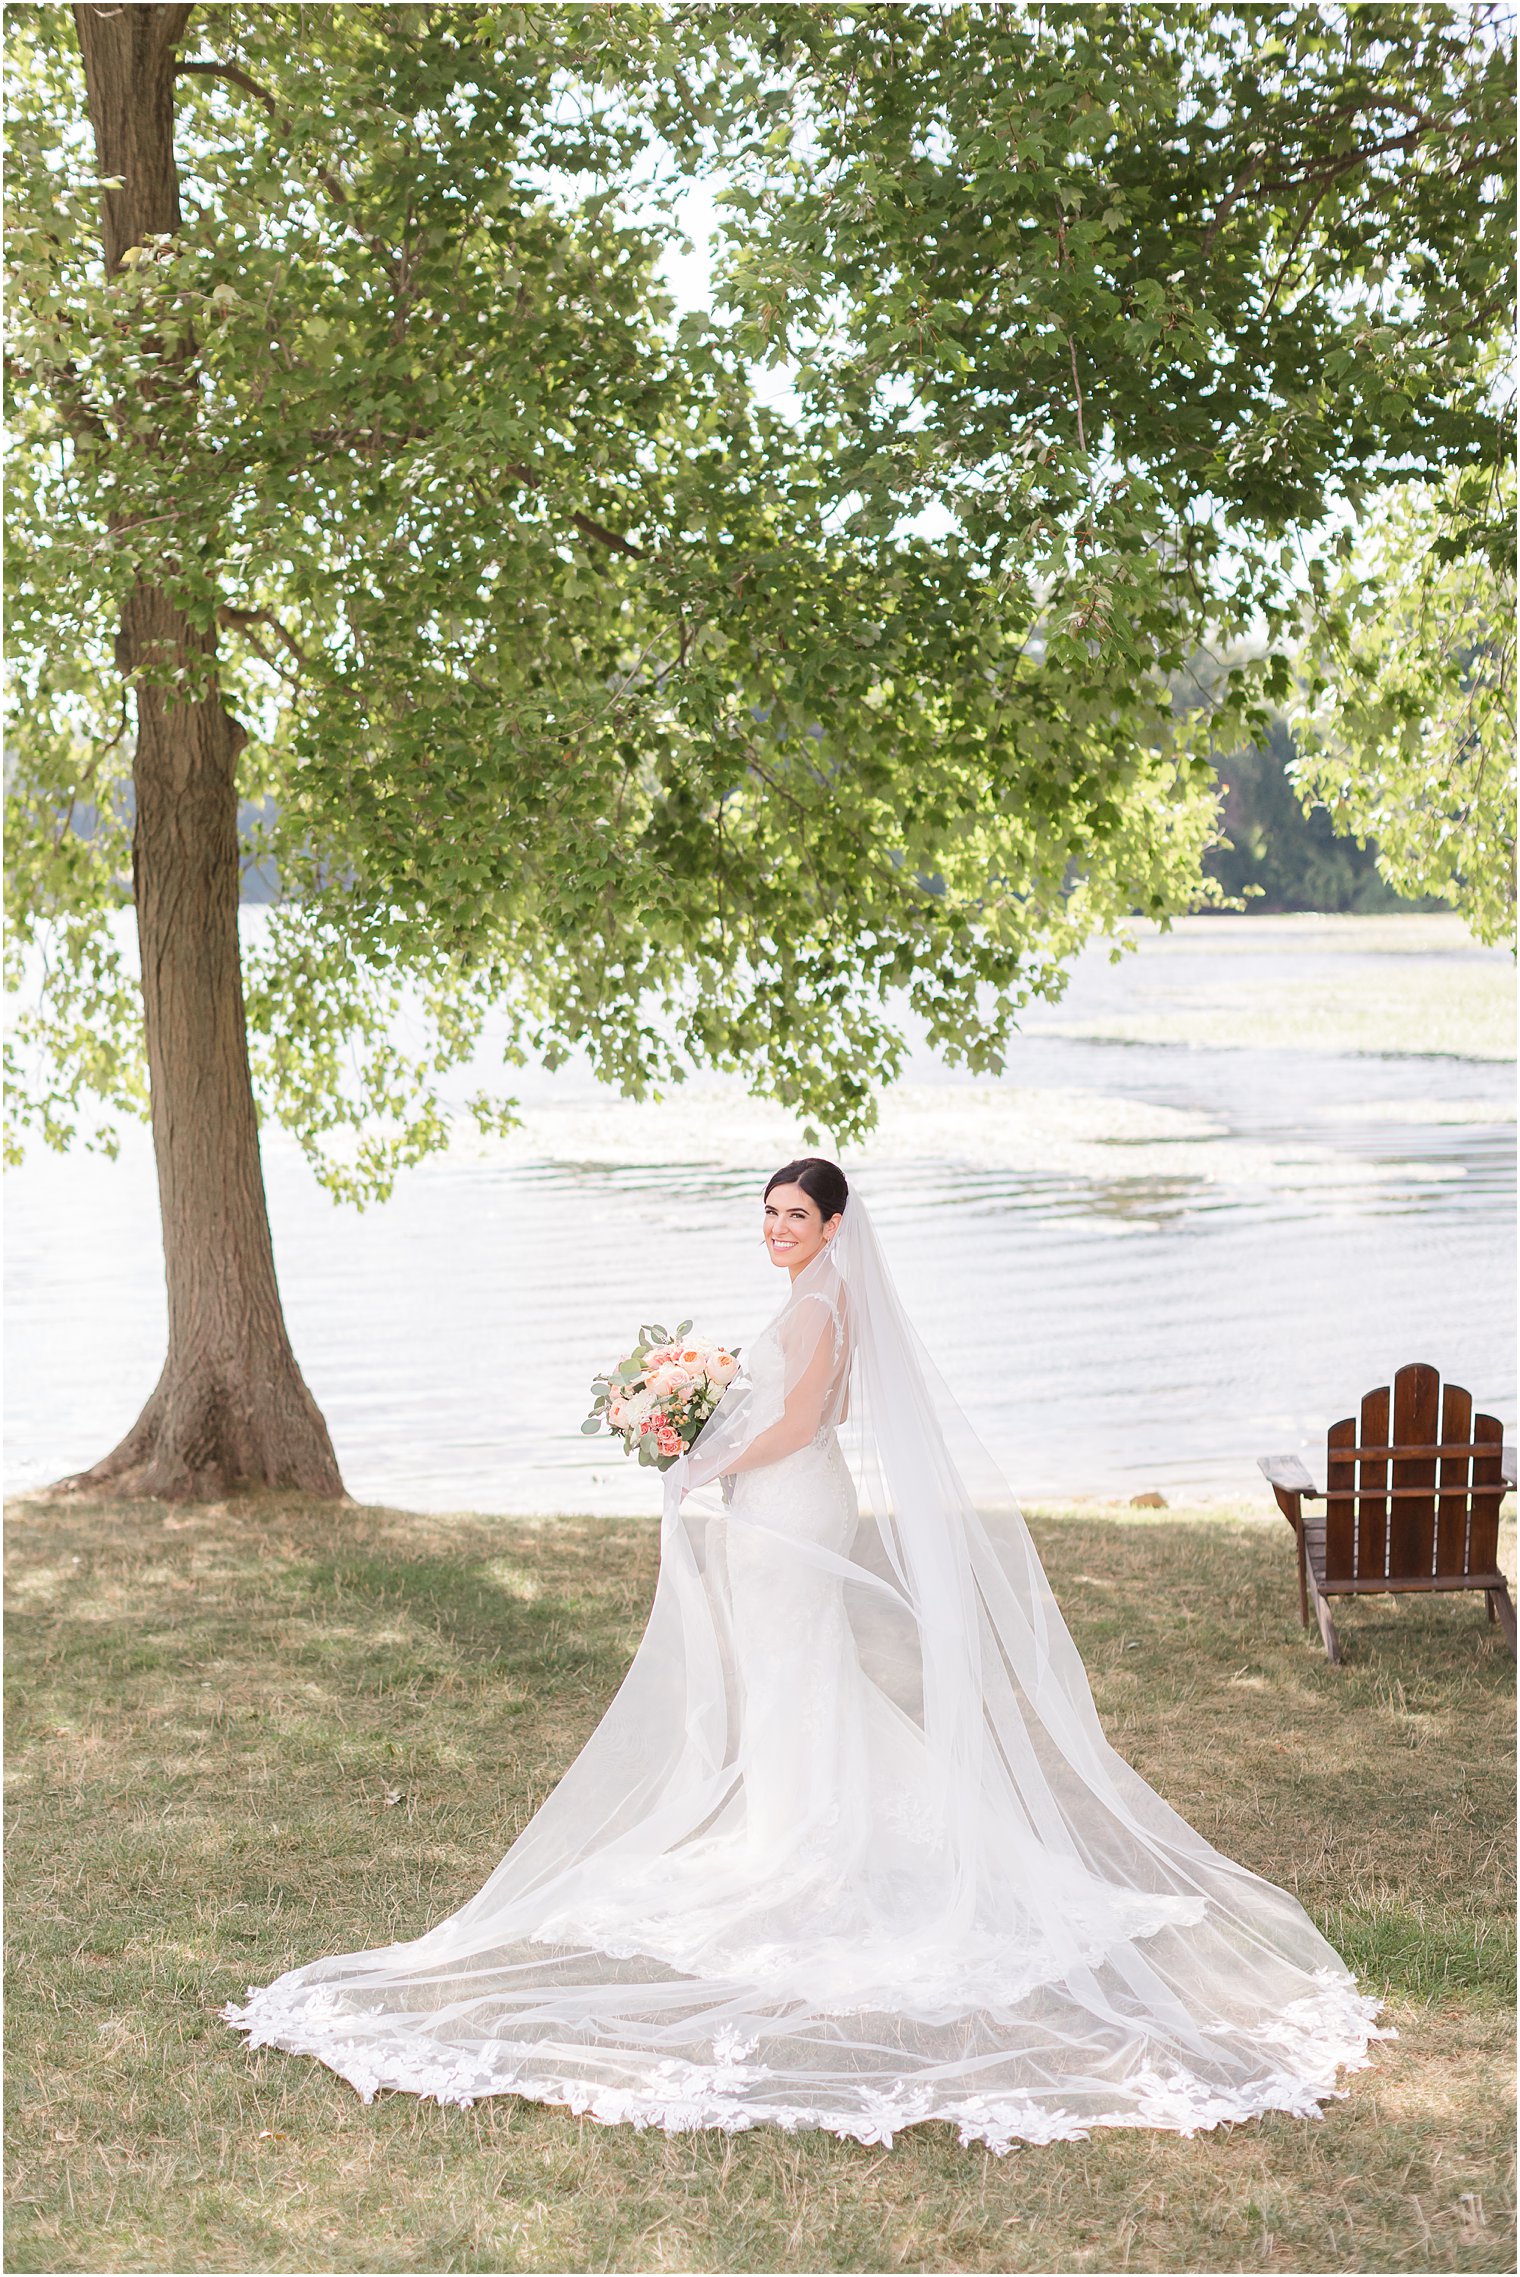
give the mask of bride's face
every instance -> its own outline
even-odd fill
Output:
[[[773,1264],[786,1267],[794,1278],[817,1257],[838,1229],[841,1220],[838,1215],[825,1222],[817,1205],[799,1184],[775,1186],[764,1201],[764,1235]]]

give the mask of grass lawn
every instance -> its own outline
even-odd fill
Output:
[[[16,1504],[10,1513],[10,2268],[32,2271],[1500,2271],[1512,2269],[1512,1665],[1475,1600],[1369,1600],[1346,1607],[1341,1671],[1299,1630],[1288,1528],[1242,1514],[1050,1510],[1033,1527],[1116,1744],[1211,1840],[1295,1892],[1369,1985],[1386,1989],[1398,2031],[1318,2123],[1275,2117],[1191,2140],[1118,2131],[996,2159],[940,2126],[909,2130],[889,2153],[819,2135],[645,2136],[504,2097],[461,2111],[391,2095],[370,2106],[312,2060],[246,2048],[216,2010],[297,1961],[413,1935],[471,1895],[602,1712],[641,1630],[655,1577],[656,1534],[642,1522],[442,1518],[272,1502],[192,1507]]]

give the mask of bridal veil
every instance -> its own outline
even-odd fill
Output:
[[[1276,2109],[1310,2116],[1366,2054],[1377,2009],[1292,1896],[1214,1850],[1104,1740],[1082,1664],[1016,1506],[906,1320],[861,1196],[852,1193],[835,1241],[804,1269],[691,1451],[666,1474],[659,1580],[647,1629],[621,1688],[585,1747],[474,1898],[416,1940],[302,1965],[223,2014],[261,2044],[320,2057],[367,2098],[387,2087],[461,2103],[509,2091],[609,2120],[667,2128],[821,2127],[871,2144],[932,2118],[997,2151],[1116,2125],[1194,2131]]]

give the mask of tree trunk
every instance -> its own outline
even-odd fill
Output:
[[[238,937],[237,757],[246,733],[224,706],[215,680],[215,632],[194,626],[162,588],[141,577],[122,609],[117,664],[134,685],[137,724],[133,869],[154,1144],[161,1207],[168,1304],[168,1350],[162,1374],[139,1419],[113,1453],[55,1490],[176,1498],[220,1495],[239,1488],[284,1488],[339,1499],[344,1493],[329,1435],[290,1349],[277,1286],[249,1068]],[[173,66],[190,8],[155,4],[75,7],[101,175],[123,178],[103,195],[107,269],[151,233],[176,230],[180,217],[173,143]]]

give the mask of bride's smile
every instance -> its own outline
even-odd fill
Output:
[[[793,1279],[819,1256],[837,1231],[841,1218],[836,1214],[826,1221],[818,1204],[800,1184],[777,1184],[768,1189],[764,1204],[764,1238],[773,1263],[787,1268]]]

